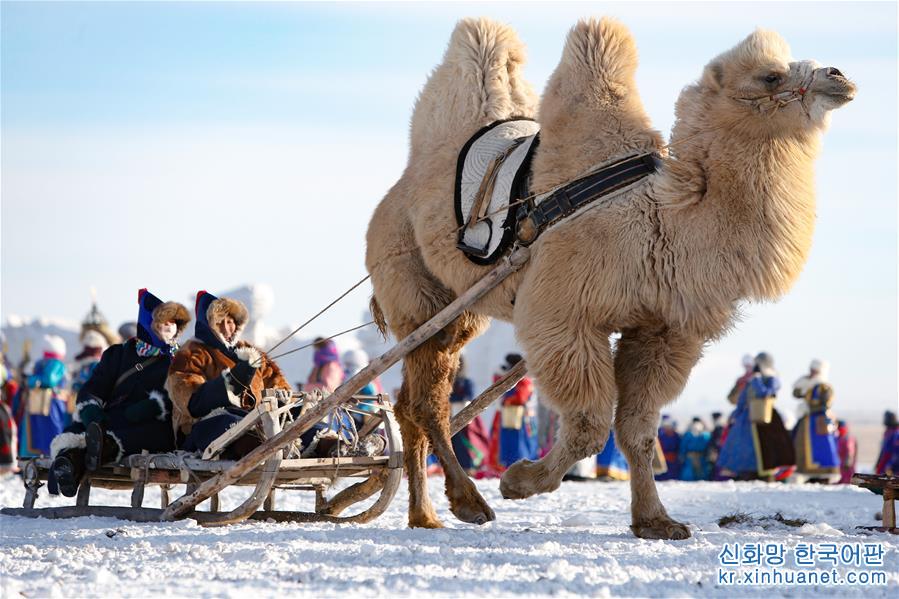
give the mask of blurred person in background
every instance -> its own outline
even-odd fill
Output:
[[[726,437],[719,456],[718,465],[722,477],[740,480],[784,480],[795,471],[795,453],[792,441],[774,404],[780,383],[771,355],[763,351],[756,356],[752,377],[742,386]],[[732,391],[727,398],[732,402]]]
[[[476,472],[486,457],[489,442],[487,433],[479,415],[477,415],[472,421],[452,437],[452,444],[454,452],[462,468],[471,474]],[[466,376],[464,356],[460,356],[460,363],[454,379],[450,399],[451,417],[455,416],[471,402],[475,396],[473,381]]]
[[[504,394],[500,408],[495,415],[491,432],[488,452],[487,467],[490,472],[495,474],[500,473],[517,461],[523,459],[536,460],[538,451],[537,444],[535,411],[532,406],[533,390],[533,382],[529,376],[525,376],[511,389]],[[523,359],[520,354],[510,353],[505,356],[505,360],[500,369],[494,376],[494,382],[498,380]]]
[[[676,422],[668,415],[666,414],[661,417],[661,424],[658,430],[658,439],[662,449],[666,464],[666,468],[665,472],[656,475],[655,479],[659,481],[668,480],[677,480],[680,475],[680,468],[679,461],[681,437],[676,430]]]
[[[883,422],[885,429],[880,451],[875,467],[875,474],[882,475],[895,475],[899,474],[899,422],[895,413],[891,411],[885,411]]]
[[[709,464],[709,476],[708,480],[715,480],[717,473],[717,462],[724,439],[726,428],[722,417],[722,413],[716,411],[711,414],[712,422],[712,430],[710,434],[710,442],[708,446],[707,454],[706,458]]]
[[[18,428],[18,452],[20,457],[34,457],[50,454],[50,447],[52,440],[67,427],[71,420],[66,398],[63,392],[68,386],[68,378],[67,369],[64,363],[66,348],[65,340],[55,335],[45,335],[42,340],[41,352],[43,357],[34,364],[33,373],[25,378],[25,383],[18,391],[13,402],[13,412]]]
[[[793,439],[797,462],[797,472],[808,477],[808,481],[821,483],[836,482],[840,477],[840,461],[837,448],[836,423],[831,411],[834,395],[832,386],[828,382],[829,364],[824,360],[813,359],[810,364],[808,373],[795,382],[793,392],[793,396],[801,400],[803,405],[798,422],[793,430]]]
[[[334,341],[319,337],[314,340],[313,368],[302,390],[309,391],[315,389],[332,392],[344,382],[344,370],[340,365],[337,347]]]
[[[711,442],[711,435],[707,430],[699,417],[694,417],[690,426],[681,439],[679,455],[679,462],[681,466],[680,480],[695,481],[708,479],[710,469],[708,459],[708,449]]]
[[[82,349],[75,357],[75,363],[73,368],[72,383],[71,388],[74,394],[77,394],[85,383],[89,380],[94,370],[99,363],[103,353],[109,345],[105,337],[95,330],[89,330],[84,332],[81,338],[82,342]]]
[[[837,437],[838,452],[840,460],[840,475],[839,484],[849,484],[852,476],[855,472],[857,460],[857,443],[855,437],[849,432],[848,425],[845,420],[838,420]]]

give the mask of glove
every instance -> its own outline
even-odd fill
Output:
[[[150,420],[157,418],[162,414],[159,403],[151,399],[145,399],[137,402],[131,405],[124,410],[124,414],[128,421],[135,423]]]
[[[104,419],[104,413],[102,407],[94,400],[88,400],[88,401],[77,406],[77,414],[82,424],[86,427],[93,422],[101,423]]]
[[[241,347],[234,350],[239,360],[230,371],[230,375],[238,385],[240,390],[249,389],[252,380],[260,363],[260,352],[252,347]]]

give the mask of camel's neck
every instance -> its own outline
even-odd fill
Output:
[[[784,294],[796,280],[807,258],[811,245],[815,214],[813,186],[813,162],[819,142],[814,134],[804,138],[764,138],[735,135],[731,132],[720,132],[704,144],[691,144],[677,152],[677,159],[669,160],[655,187],[660,208],[663,234],[671,240],[672,250],[704,270],[686,278],[695,284],[717,286],[715,293],[729,298],[774,299]]]

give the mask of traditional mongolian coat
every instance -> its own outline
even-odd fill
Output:
[[[615,439],[614,431],[610,431],[609,437],[601,453],[596,456],[596,474],[597,478],[604,478],[616,480],[629,480],[629,467],[625,457],[617,446]]]
[[[184,306],[175,302],[163,302],[143,288],[138,294],[139,314],[138,335],[121,344],[112,345],[104,351],[98,363],[93,366],[89,378],[79,386],[73,424],[53,441],[53,459],[63,450],[84,448],[86,444],[86,429],[93,422],[99,423],[105,432],[115,443],[115,455],[111,461],[146,450],[155,453],[175,450],[175,442],[171,421],[172,405],[165,388],[168,369],[177,345],[169,345],[154,333],[152,322],[175,322],[177,331],[175,338],[183,332],[190,320],[190,314]]]
[[[752,418],[750,403],[754,401],[772,400],[781,386],[778,377],[757,372],[741,392],[738,400],[737,407],[731,416],[731,422],[718,461],[722,476],[738,478],[774,477],[778,479],[789,475],[795,467],[795,454],[791,438],[784,426],[777,410],[771,409],[769,421],[756,420]]]
[[[833,399],[833,390],[829,384],[822,382],[813,385],[805,392],[803,398],[807,406],[807,411],[798,421],[792,433],[797,461],[797,471],[803,474],[818,476],[838,475],[840,463],[837,446],[836,431],[836,423],[830,411]]]
[[[875,466],[875,473],[879,475],[899,475],[899,427],[895,426],[888,426],[885,431],[878,460]]]
[[[679,478],[680,468],[678,460],[679,456],[681,438],[673,426],[669,427],[663,426],[658,431],[658,440],[661,446],[667,467],[666,471],[655,476],[655,480],[676,480]]]
[[[688,429],[681,438],[679,461],[681,465],[680,480],[689,481],[708,480],[710,473],[710,466],[707,458],[709,446],[711,442],[711,434],[707,431],[694,432],[692,429]]]
[[[176,434],[185,435],[184,449],[191,451],[203,451],[211,442],[244,417],[261,398],[264,388],[277,388],[290,391],[291,387],[277,366],[259,349],[244,341],[227,342],[215,329],[216,324],[230,315],[237,327],[232,339],[236,340],[245,327],[249,317],[247,310],[240,302],[227,298],[218,298],[202,290],[197,296],[195,334],[176,354],[169,369],[166,385],[173,403],[173,424]]]
[[[848,427],[844,422],[840,422],[838,429],[838,452],[840,459],[840,470],[841,476],[839,482],[841,484],[849,484],[852,476],[855,472],[857,459],[857,442],[854,436],[850,434]]]
[[[18,427],[19,440],[18,445],[19,457],[34,457],[42,455],[49,455],[53,439],[69,425],[71,420],[66,400],[61,393],[68,385],[67,369],[62,360],[64,355],[58,351],[45,351],[42,359],[35,363],[33,373],[26,380],[26,385],[19,390],[14,399],[13,411]]]
[[[502,406],[495,421],[493,434],[499,439],[498,450],[498,463],[505,468],[522,459],[536,460],[538,451],[537,444],[535,414],[530,400],[533,394],[533,383],[529,377],[524,377],[510,390],[504,395]],[[501,375],[496,375],[495,380],[499,379]]]

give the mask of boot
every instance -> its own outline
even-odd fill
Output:
[[[85,471],[85,455],[86,453],[84,449],[68,449],[60,452],[51,465],[51,473],[55,477],[58,487],[60,493],[67,497],[75,497],[81,480]]]
[[[85,465],[88,471],[95,471],[105,464],[115,460],[118,456],[119,452],[118,443],[108,434],[104,430],[101,424],[93,422],[88,425],[86,436],[86,446]]]

